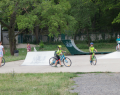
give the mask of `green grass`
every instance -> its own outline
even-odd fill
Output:
[[[7,62],[20,60],[24,60],[26,56],[27,52],[28,51],[24,48],[22,49],[18,49],[19,51],[19,56],[15,57],[17,56],[11,56],[10,54],[10,50],[9,49],[5,49],[6,53],[4,56],[4,57],[6,61]],[[115,50],[116,43],[95,43],[94,46],[98,51],[99,52],[114,52]],[[38,45],[37,48],[36,46],[37,51],[56,51],[57,49],[57,44],[45,44],[44,48],[43,49],[39,49]],[[76,45],[78,48],[85,52],[89,52],[89,48],[87,44],[85,43],[78,43],[77,41]],[[62,48],[62,50],[66,51],[66,55],[70,55],[70,53],[65,46],[65,44],[64,46],[61,42]],[[32,47],[32,52],[34,50]]]
[[[113,52],[117,50],[115,50],[116,44],[117,43],[94,43],[94,47],[96,48],[98,52]],[[89,52],[89,49],[88,44],[82,43],[80,44],[76,44],[76,46],[80,49],[85,52]]]
[[[74,83],[75,82],[71,80],[71,78],[76,77],[77,77],[77,75],[73,73],[52,73],[36,74],[18,74],[13,73],[9,74],[0,74],[0,83],[1,81],[0,88],[0,95],[77,95],[77,93],[71,93],[68,91],[70,88]]]
[[[6,48],[5,49],[5,53],[4,57],[6,62],[15,61],[20,60],[24,60],[26,56],[27,52],[27,50],[25,49],[18,49],[19,51],[19,56],[11,56],[10,54],[10,50]]]

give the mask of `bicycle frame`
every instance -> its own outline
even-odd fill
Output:
[[[65,60],[65,58],[64,54],[60,56],[60,57],[61,62],[64,58]]]
[[[93,61],[93,57],[95,54],[95,50],[92,54],[92,58],[91,58]]]
[[[61,62],[63,59],[65,59],[65,57],[63,53],[60,57]],[[60,61],[56,62],[59,63],[59,62]]]
[[[119,50],[119,44],[117,45],[118,47]]]
[[[95,53],[93,51],[92,56],[92,60]]]
[[[116,48],[117,51],[119,48],[119,43]]]
[[[120,41],[117,41],[118,46],[117,44],[116,49],[116,50],[120,48],[120,46],[119,48]]]
[[[60,57],[61,62],[63,59],[65,59],[65,57],[64,52]],[[60,61],[56,62],[59,63],[59,62]]]

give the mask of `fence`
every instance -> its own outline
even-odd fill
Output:
[[[117,33],[99,33],[89,34],[90,40],[93,41],[111,41],[109,40],[114,41],[116,40],[114,39],[116,39],[118,34],[120,34],[120,33],[116,32]],[[35,36],[33,35],[19,35],[18,38],[18,42],[21,43],[29,43],[27,42],[31,43],[35,43],[36,41]],[[62,36],[60,35],[57,37],[53,37],[51,38],[47,35],[40,35],[39,37],[39,41],[42,40],[44,42],[60,42],[62,38],[63,34]],[[80,41],[84,41],[88,40],[88,36],[86,34],[82,34],[78,36],[76,36],[75,40]],[[65,35],[65,39],[73,39],[73,36],[69,36]]]

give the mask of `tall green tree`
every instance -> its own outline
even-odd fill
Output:
[[[117,11],[117,14],[112,23],[113,24],[118,23],[120,23],[120,5],[120,0],[116,0],[114,1],[115,3],[111,6],[109,7],[110,11],[111,9],[115,10],[119,11],[118,13]],[[119,25],[120,25],[120,24],[119,24]]]
[[[90,0],[69,0],[70,3],[72,7],[70,11],[70,14],[76,19],[77,23],[75,25],[76,30],[76,34],[77,36],[80,32],[84,32],[87,33],[87,34],[88,38],[87,36],[89,43],[88,41],[88,45],[90,43],[90,39],[89,34],[88,32],[92,30],[92,19],[94,16],[97,10],[96,5]]]
[[[104,32],[108,32],[113,30],[116,31],[120,29],[119,27],[118,29],[119,24],[112,24],[113,20],[115,19],[118,14],[120,10],[118,4],[119,6],[120,0],[93,0],[94,4],[98,7],[97,20],[98,25],[98,29]]]
[[[5,0],[7,1],[1,0],[0,5],[0,12],[1,10],[0,17],[1,18],[0,20],[1,24],[5,27],[7,27],[9,32],[8,33],[9,37],[10,49],[11,55],[14,55],[14,52],[16,45],[15,37],[19,34],[22,33],[23,30],[27,28],[30,30],[33,30],[34,28],[34,27],[38,26],[41,28],[47,28],[49,32],[49,36],[58,36],[58,35],[63,33],[72,26],[71,22],[75,22],[75,19],[71,16],[67,14],[67,12],[71,7],[68,1],[64,0],[59,0],[59,2],[57,5],[54,1],[54,0],[21,0]],[[15,25],[17,24],[19,31],[19,33],[15,34],[14,29],[15,31]]]
[[[38,14],[38,20],[36,21],[36,25],[41,27],[40,28],[40,29],[44,28],[48,29],[49,33],[49,36],[59,36],[57,35],[65,33],[65,30],[71,29],[73,26],[75,22],[76,24],[75,18],[70,15],[68,15],[68,12],[71,7],[70,3],[66,0],[51,0],[49,1],[50,0],[39,3],[35,3],[35,9],[33,11],[37,16]]]
[[[0,22],[3,26],[8,28],[8,34],[9,38],[10,50],[11,55],[14,55],[14,51],[16,48],[16,41],[15,37],[23,31],[21,30],[20,29],[18,34],[15,34],[14,29],[15,31],[15,26],[17,23],[17,19],[23,20],[23,18],[25,23],[24,23],[19,24],[18,22],[18,27],[21,27],[23,25],[25,27],[29,27],[31,28],[34,21],[35,21],[36,17],[37,16],[27,15],[26,16],[26,11],[29,7],[31,3],[32,5],[32,0],[23,0],[25,1],[17,0],[11,0],[13,1],[9,0],[1,0],[0,3],[0,12],[1,10],[0,15]],[[24,14],[24,15],[21,19],[19,16],[20,14]],[[25,13],[22,13],[23,12]],[[26,23],[27,22],[29,23]]]

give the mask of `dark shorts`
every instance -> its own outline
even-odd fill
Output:
[[[119,44],[120,46],[120,43]],[[118,45],[118,44],[117,43],[117,45]]]
[[[94,53],[89,53],[91,55]]]
[[[56,59],[57,61],[60,60],[60,56],[56,55]]]
[[[94,53],[91,52],[88,54],[92,55]]]

